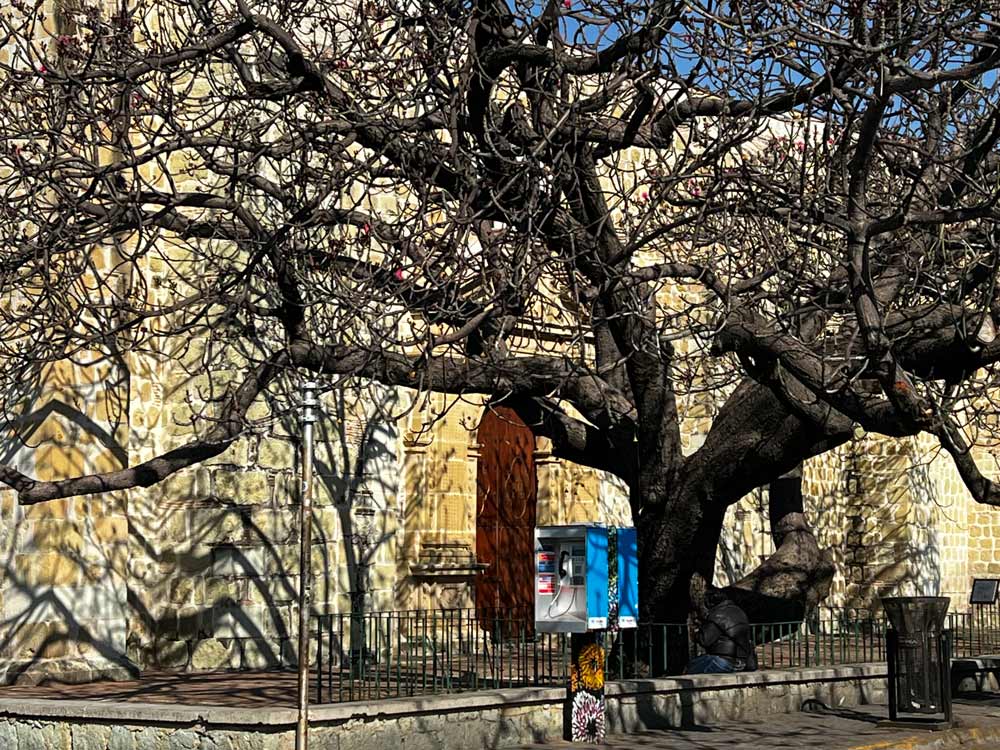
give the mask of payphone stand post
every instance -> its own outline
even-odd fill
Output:
[[[634,529],[612,530],[597,524],[540,527],[535,530],[535,619],[537,632],[570,634],[571,649],[566,702],[564,712],[564,738],[576,742],[602,743],[605,736],[605,634],[609,624],[609,599],[618,602],[622,584],[632,597],[635,565],[621,565],[622,554],[634,553]],[[634,610],[631,599],[624,607],[630,615]],[[634,618],[626,617],[625,622],[634,624]]]

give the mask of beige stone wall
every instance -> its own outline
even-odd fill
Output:
[[[0,496],[0,679],[29,678],[55,671],[80,678],[124,674],[124,629],[126,618],[127,503],[124,494],[105,494],[22,507],[6,489]],[[19,394],[5,394],[4,428],[0,436],[0,460],[42,480],[117,469],[129,460],[126,449],[128,373],[114,359],[83,349],[64,361],[40,363],[32,371],[19,373]],[[99,287],[105,304],[114,304],[126,281],[113,273],[99,286],[91,270],[79,275],[64,292],[66,319],[73,317],[73,305]],[[41,5],[46,18],[35,27],[35,49],[51,52],[50,40],[61,28],[57,2],[49,0]],[[0,305],[24,312],[37,303],[38,288],[0,289]],[[97,246],[90,250],[93,268],[111,268],[117,259],[111,247]],[[0,52],[5,60],[27,67],[33,63],[6,42]],[[94,320],[84,314],[76,333],[83,333]]]
[[[137,666],[198,669],[263,666],[292,661],[297,575],[298,430],[293,379],[284,379],[252,408],[245,433],[226,453],[147,489],[19,508],[10,492],[0,493],[0,609],[0,668],[11,678],[21,669],[66,673],[118,670],[126,657]],[[476,565],[476,432],[484,401],[369,387],[327,395],[318,430],[312,579],[316,612],[473,606]],[[832,549],[838,569],[830,604],[866,607],[884,593],[944,593],[963,606],[972,575],[1000,575],[998,511],[973,504],[948,461],[926,441],[866,437],[806,464],[807,509],[822,544]],[[180,445],[193,436],[192,421],[213,413],[213,401],[260,352],[235,347],[212,353],[194,331],[184,351],[150,349],[129,356],[125,373],[100,360],[39,371],[16,431],[0,447],[5,459],[43,480],[131,465]],[[537,441],[538,524],[630,523],[627,491],[618,480],[553,458],[545,440]],[[729,509],[716,580],[734,581],[771,552],[766,491],[757,491]],[[715,364],[704,362],[681,378],[700,386],[681,396],[683,448],[689,454],[701,445],[719,400],[708,387]],[[200,272],[166,242],[160,251],[151,251],[142,269],[149,294],[160,303],[192,291],[161,283],[170,267],[198,280]],[[638,187],[641,153],[630,149],[619,166],[626,188]],[[406,197],[375,194],[362,205],[395,214]],[[679,341],[678,356],[698,360],[696,342]],[[665,311],[676,301],[679,286],[663,292]],[[143,176],[156,180],[156,166],[150,163]],[[689,302],[696,290],[683,288]]]
[[[289,407],[298,397],[278,388],[254,406],[245,436],[226,453],[155,486],[111,498],[73,499],[22,510],[7,493],[0,504],[5,571],[2,593],[5,616],[3,663],[11,666],[29,659],[50,672],[109,663],[104,655],[125,652],[137,666],[197,669],[264,666],[291,661],[297,586],[297,416]],[[477,426],[483,412],[483,402],[368,388],[348,398],[327,394],[317,436],[313,586],[318,613],[474,605]],[[807,463],[804,474],[807,509],[822,544],[832,549],[838,569],[830,605],[868,606],[883,593],[947,594],[962,608],[972,575],[995,574],[996,511],[976,506],[961,486],[949,459],[935,451],[929,440],[894,440],[868,436]],[[199,399],[228,376],[222,367],[194,377],[167,358],[135,358],[130,376],[130,429],[121,434],[132,463],[185,441],[192,432],[186,422],[205,405]],[[553,458],[544,439],[536,445],[539,524],[591,521],[628,522],[627,494],[618,482]],[[49,478],[108,466],[107,448],[80,424],[39,406],[49,416],[31,433],[42,449],[22,452],[24,468]],[[717,577],[721,583],[743,575],[773,549],[766,523],[767,493],[759,490],[730,509]],[[61,398],[102,425],[107,405],[91,390],[72,385],[81,375],[63,373],[64,388],[52,373],[48,398]],[[689,450],[701,442],[697,430],[711,416],[699,414],[684,429]],[[419,567],[429,562],[445,570],[429,575]]]
[[[256,427],[223,455],[149,489],[131,493],[130,583],[132,610],[128,626],[129,656],[139,665],[177,668],[256,667],[292,660],[297,573],[297,416],[278,406],[290,397],[284,393],[255,408]],[[475,606],[477,429],[484,401],[370,388],[342,402],[328,395],[317,431],[313,566],[314,605],[317,612],[339,612]],[[553,459],[541,440],[537,449],[538,523],[625,522],[628,498],[620,486],[597,472]],[[205,375],[191,379],[166,375],[167,386],[150,385],[153,393],[164,393],[155,426],[142,438],[148,450],[160,450],[188,437],[179,415],[202,408],[197,396],[209,390]],[[149,407],[134,418],[149,424]],[[395,422],[389,415],[406,413]]]
[[[401,546],[396,568],[397,592],[395,606],[401,609],[475,606],[471,582],[475,574],[476,512],[476,456],[475,432],[482,410],[482,401],[461,399],[436,394],[416,396],[413,411],[406,417],[402,470],[404,489],[402,508]]]
[[[298,575],[299,428],[296,415],[285,406],[298,398],[293,394],[273,394],[254,407],[257,420],[226,453],[149,489],[132,493],[129,584],[133,608],[128,627],[129,655],[139,665],[179,668],[258,667],[293,661]],[[322,417],[316,428],[312,566],[313,603],[317,613],[393,609],[395,605],[396,562],[400,520],[400,443],[395,425],[377,414],[399,408],[398,396],[389,389],[367,388],[355,395],[329,394],[323,398]],[[205,392],[200,376],[188,382],[182,380],[166,390],[164,416],[179,408],[199,408],[195,394]],[[160,423],[160,434],[185,433],[176,423]]]
[[[224,454],[149,489],[19,508],[9,493],[0,497],[3,625],[0,629],[0,668],[85,674],[113,670],[124,654],[137,666],[200,669],[261,666],[291,662],[297,587],[297,423],[294,382],[285,378],[252,408],[245,434]],[[477,430],[484,402],[369,387],[326,396],[317,435],[313,586],[317,612],[470,606],[474,605]],[[927,440],[892,440],[870,436],[809,462],[805,468],[806,507],[823,545],[832,548],[838,570],[830,605],[868,606],[882,593],[944,593],[962,608],[972,576],[1000,573],[995,554],[997,512],[972,503],[947,459]],[[4,450],[23,468],[45,480],[139,462],[191,439],[193,418],[212,411],[211,399],[232,383],[244,361],[229,350],[218,356],[194,346],[182,356],[170,350],[131,356],[127,374],[100,362],[40,372],[36,397],[20,430],[31,450],[9,441]],[[619,481],[553,458],[545,440],[536,444],[539,525],[591,521],[629,523],[627,494]],[[759,490],[730,509],[716,579],[727,582],[748,571],[773,549],[766,522],[767,492]],[[689,453],[700,446],[714,411],[714,400],[700,394],[682,399],[684,450]],[[165,272],[150,258],[149,276]]]
[[[52,671],[87,677],[96,674],[121,675],[125,648],[127,535],[126,497],[119,493],[61,500],[25,507],[18,505],[12,492],[0,492],[0,608],[0,677],[24,674],[24,679]],[[128,458],[119,445],[126,424],[121,413],[107,403],[123,373],[106,361],[81,357],[76,365],[60,364],[39,369],[20,416],[0,444],[3,460],[43,480],[118,468]]]
[[[937,448],[930,437],[895,439],[869,435],[807,462],[802,475],[807,514],[822,546],[831,549],[837,570],[828,606],[876,607],[878,597],[888,595],[941,595],[952,597],[952,611],[966,611],[972,577],[1000,575],[1000,563],[994,543],[1000,530],[1000,511],[976,504],[963,486],[949,457]],[[767,490],[762,488],[729,509],[717,570],[717,580],[726,583],[742,576],[774,549],[767,523]]]
[[[401,546],[397,567],[397,606],[401,608],[470,607],[475,603],[474,586],[476,554],[477,473],[479,453],[476,431],[485,409],[485,399],[478,397],[457,398],[437,394],[420,398],[417,406],[406,418],[402,468],[404,492]],[[584,522],[624,523],[629,514],[627,492],[619,482],[599,472],[554,458],[546,439],[538,439],[534,456],[537,480],[537,525],[551,525]]]
[[[293,661],[297,565],[298,419],[289,406],[298,400],[285,381],[252,407],[246,432],[227,452],[151,487],[108,497],[78,498],[20,509],[9,492],[0,497],[0,544],[6,564],[1,592],[5,615],[1,668],[31,661],[40,672],[91,676],[96,668],[125,660],[141,668],[207,669],[260,667]],[[474,606],[476,514],[476,430],[484,408],[482,400],[458,400],[371,387],[326,396],[317,434],[313,564],[314,601],[316,612]],[[239,362],[197,350],[184,359],[168,351],[131,356],[128,376],[117,391],[103,389],[110,379],[107,370],[50,372],[29,431],[31,449],[13,453],[21,468],[46,480],[133,464],[185,443],[196,434],[191,421],[214,412],[211,398],[235,380]],[[543,440],[536,449],[539,523],[623,522],[628,518],[627,495],[619,484],[589,470],[553,459]],[[452,564],[446,575],[425,576],[417,568],[425,562]],[[110,425],[108,393],[117,393],[122,405],[118,425]],[[114,435],[111,449],[100,440]]]

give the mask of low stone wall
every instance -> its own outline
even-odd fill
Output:
[[[0,749],[11,750],[293,750],[296,712],[288,708],[261,709],[69,700],[17,700],[0,698]],[[311,710],[310,750],[443,750],[447,748],[499,748],[561,737],[564,690],[556,688],[523,688],[452,695],[319,706]],[[652,728],[708,724],[800,710],[805,702],[818,700],[832,707],[884,701],[885,667],[881,663],[830,668],[727,675],[700,675],[674,679],[625,681],[608,685],[609,731],[632,732]]]
[[[752,719],[765,715],[798,712],[807,704],[819,702],[829,707],[852,706],[886,702],[886,665],[882,663],[795,670],[780,670],[722,675],[696,675],[660,680],[638,680],[609,683],[607,687],[609,732],[630,733],[649,729],[709,725],[717,722]]]
[[[296,713],[294,709],[241,708],[190,706],[131,702],[105,703],[98,701],[0,699],[0,747],[4,750],[214,750],[293,750]],[[310,750],[440,750],[444,748],[497,748],[555,737],[561,735],[563,689],[512,689],[416,699],[396,699],[366,703],[359,702],[313,708],[310,713]]]

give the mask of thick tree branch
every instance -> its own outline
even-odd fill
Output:
[[[288,361],[284,353],[272,357],[251,372],[240,386],[225,402],[215,424],[203,437],[137,465],[116,471],[50,481],[35,480],[7,465],[0,465],[0,481],[17,491],[19,504],[26,505],[67,497],[124,490],[136,487],[150,487],[180,470],[221,454],[238,439],[245,426],[244,418],[247,410],[260,393],[286,368]]]
[[[582,465],[609,472],[628,482],[632,482],[634,470],[634,448],[631,437],[631,431],[623,429],[614,434],[607,430],[601,430],[592,425],[570,416],[554,400],[542,398],[509,397],[498,403],[514,409],[535,434],[550,439],[552,443],[554,456]]]
[[[958,427],[950,417],[945,417],[936,433],[941,444],[951,456],[960,476],[973,498],[978,502],[985,505],[1000,506],[1000,485],[986,477],[980,469],[972,453],[972,448]]]
[[[430,390],[445,393],[478,393],[498,396],[559,396],[574,404],[598,426],[604,428],[634,425],[636,418],[633,406],[605,381],[562,360],[554,357],[524,356],[496,360],[474,357],[436,356],[411,356],[349,346],[323,346],[297,340],[289,348],[292,363],[318,373],[368,377],[384,384]]]

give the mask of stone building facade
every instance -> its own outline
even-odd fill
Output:
[[[253,404],[246,433],[224,454],[148,488],[21,507],[12,492],[0,490],[0,681],[30,680],[54,674],[73,679],[129,675],[148,668],[192,669],[249,668],[292,663],[298,582],[298,434],[294,393],[277,388]],[[482,401],[368,386],[326,394],[317,434],[312,570],[315,609],[318,613],[475,607],[495,559],[485,560],[486,509],[483,496],[484,448],[479,428],[488,412]],[[923,439],[892,440],[866,436],[808,463],[803,470],[808,513],[823,545],[832,548],[838,569],[830,604],[865,607],[885,593],[945,594],[964,607],[972,576],[1000,575],[1000,512],[973,503],[948,460]],[[83,355],[39,370],[13,434],[0,437],[0,459],[44,481],[133,465],[187,441],[212,395],[233,381],[241,363],[202,351],[195,336],[192,350],[129,353],[125,367]],[[589,521],[629,524],[627,491],[608,476],[555,459],[541,438],[519,456],[528,472],[519,478],[533,497],[529,510],[537,525]],[[717,584],[735,580],[771,551],[765,491],[758,491],[730,509],[718,564]],[[701,397],[684,404],[684,445],[694,451],[706,431],[712,406]],[[153,296],[165,271],[164,261],[151,253],[143,270]],[[98,247],[97,267],[115,267],[111,248]],[[629,151],[622,169],[632,175],[641,157]],[[387,199],[377,210],[397,211],[399,198]]]
[[[807,514],[822,547],[831,549],[837,569],[828,605],[842,607],[872,608],[881,595],[938,595],[951,597],[951,611],[966,611],[972,578],[1000,576],[1000,558],[996,546],[1000,512],[975,502],[965,488],[950,458],[927,436],[899,440],[869,434],[804,464],[803,485]],[[717,581],[735,580],[774,549],[767,526],[767,491],[763,488],[728,509],[725,538],[718,554]]]
[[[252,429],[223,455],[147,489],[20,507],[11,492],[2,492],[0,648],[5,679],[26,681],[50,673],[76,679],[126,675],[149,667],[196,670],[262,667],[294,663],[293,643],[298,572],[297,522],[298,430],[295,414],[276,396],[254,406]],[[313,566],[316,613],[475,607],[484,576],[481,422],[489,412],[481,401],[368,387],[358,393],[327,393],[317,439]],[[810,518],[823,544],[833,549],[838,571],[829,605],[867,607],[885,593],[949,595],[956,610],[965,605],[972,576],[999,575],[997,512],[974,504],[947,459],[922,440],[890,440],[867,435],[804,466],[804,486]],[[97,393],[57,384],[74,380],[54,370],[47,405],[40,406],[22,465],[45,477],[108,467],[107,448],[86,427],[105,423]],[[536,524],[590,521],[629,523],[625,488],[604,475],[551,457],[544,440],[532,441]],[[130,463],[183,439],[190,429],[181,425],[207,383],[186,378],[173,382],[168,365],[154,377],[132,377],[128,416]],[[771,551],[764,490],[731,507],[719,556],[717,583],[737,579]],[[687,448],[698,445],[697,421],[688,420]],[[404,414],[394,421],[383,418],[390,411]]]
[[[298,584],[298,426],[295,414],[264,400],[250,414],[254,426],[224,454],[149,488],[20,507],[11,492],[2,492],[0,666],[7,680],[30,680],[49,673],[75,679],[133,674],[143,668],[209,669],[261,667],[292,663]],[[313,596],[317,613],[476,607],[476,585],[485,567],[477,556],[477,512],[478,426],[486,411],[482,402],[369,388],[351,396],[328,394],[317,431],[313,523]],[[7,443],[14,463],[44,479],[109,468],[106,450],[82,425],[103,422],[96,402],[50,391],[60,408],[41,408],[28,447]],[[172,381],[170,363],[131,378],[128,418],[128,464],[179,444],[191,435],[187,422],[214,375]],[[554,459],[541,439],[532,450],[536,524],[594,521],[627,524],[627,495],[619,484],[590,470]],[[395,421],[380,420],[375,411],[404,409],[407,414]]]

